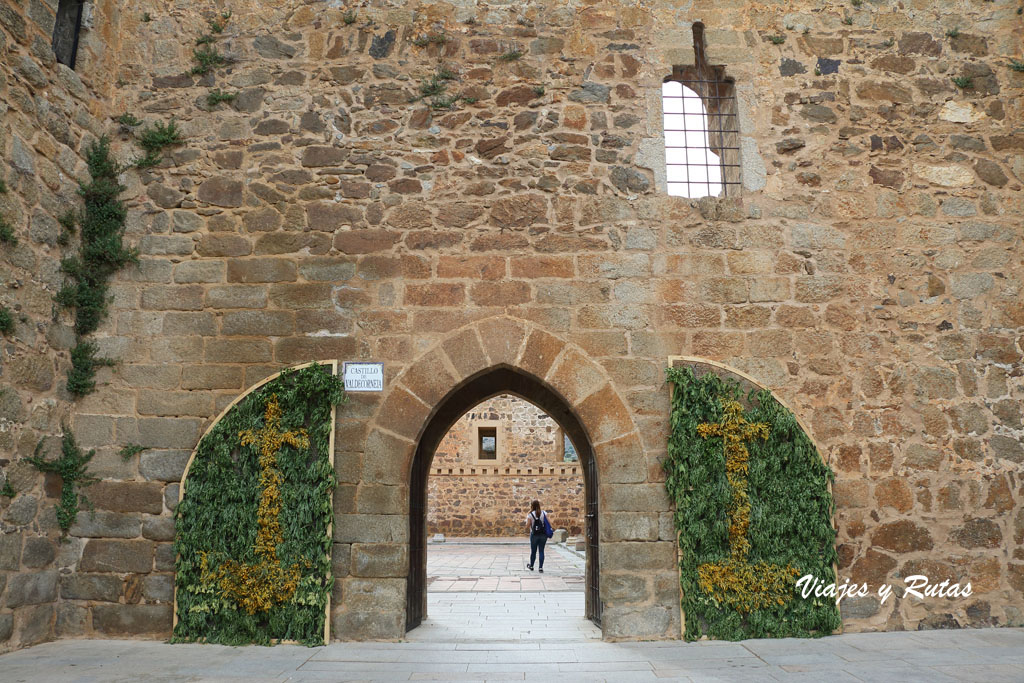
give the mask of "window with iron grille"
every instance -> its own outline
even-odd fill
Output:
[[[712,66],[707,63],[702,24],[693,24],[695,64],[690,66],[675,66],[671,76],[665,78],[662,88],[663,124],[665,140],[667,194],[689,198],[737,196],[740,188],[740,168],[738,122],[734,82],[725,76],[724,66]]]

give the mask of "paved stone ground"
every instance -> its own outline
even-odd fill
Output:
[[[173,645],[141,641],[59,641],[0,656],[0,679],[5,682],[180,681],[374,681],[438,680],[447,681],[615,682],[650,681],[793,681],[948,682],[1019,683],[1024,680],[1024,629],[992,629],[984,630],[905,632],[840,635],[816,640],[754,640],[731,643],[716,641],[698,642],[611,643],[547,638],[539,642],[496,642],[422,641],[395,643],[337,643],[317,649],[292,646],[234,648],[208,645]]]
[[[1024,683],[1024,629],[951,630],[838,635],[815,640],[789,639],[773,640],[621,643],[601,642],[599,629],[584,618],[583,586],[568,588],[567,579],[584,574],[582,556],[552,545],[543,581],[523,568],[522,549],[517,544],[476,542],[431,546],[428,550],[428,575],[436,577],[428,592],[428,618],[401,643],[334,643],[326,647],[277,646],[272,648],[179,645],[142,641],[65,640],[0,656],[0,682],[31,683],[149,681],[244,681],[250,683],[289,681],[520,681],[570,683],[654,681],[717,681],[937,682]],[[532,582],[547,583],[548,578],[566,583],[566,588],[545,593]],[[486,591],[485,586],[517,578],[519,587]],[[463,582],[474,585],[470,592],[453,588]]]
[[[440,544],[429,544],[427,552],[427,570],[428,592],[525,592],[584,591],[585,560],[582,555],[569,550],[563,545],[548,543],[545,550],[544,573],[527,570],[526,565],[529,558],[529,542],[526,538],[497,541],[493,539],[460,539]]]

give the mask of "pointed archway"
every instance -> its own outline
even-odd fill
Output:
[[[601,612],[599,577],[598,494],[597,469],[591,440],[579,418],[563,397],[552,387],[532,374],[508,365],[497,365],[484,370],[470,377],[454,388],[441,400],[418,440],[413,460],[410,487],[409,522],[410,526],[409,551],[410,570],[408,575],[406,630],[417,627],[426,615],[427,594],[426,543],[427,488],[430,468],[436,448],[453,424],[469,410],[481,402],[500,394],[511,394],[524,399],[542,409],[560,425],[576,447],[584,476],[586,559],[586,617],[600,626]]]
[[[450,331],[388,379],[380,399],[368,397],[369,421],[356,424],[364,435],[361,451],[341,460],[356,492],[346,503],[352,514],[337,515],[335,543],[345,563],[350,550],[352,573],[342,570],[333,621],[340,637],[398,639],[425,614],[425,492],[422,488],[434,448],[450,424],[485,396],[508,392],[538,403],[569,430],[571,439],[587,444],[586,496],[590,503],[590,548],[588,616],[601,622],[603,638],[665,638],[679,632],[679,608],[674,598],[658,587],[675,577],[674,542],[661,533],[660,520],[671,511],[662,481],[649,475],[661,466],[646,452],[640,429],[607,370],[580,347],[528,321],[499,314]],[[597,560],[598,522],[601,536],[600,567]]]

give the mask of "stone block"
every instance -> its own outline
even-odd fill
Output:
[[[206,340],[205,349],[205,361],[215,363],[255,363],[268,362],[272,360],[270,341],[262,339],[229,339],[219,338]],[[179,444],[163,444],[167,446],[175,447]]]
[[[364,544],[356,543],[351,546],[351,575],[357,577],[404,577],[408,575],[409,568],[408,549],[407,544],[392,544],[378,543]]]
[[[163,484],[155,483],[100,481],[89,487],[88,492],[89,499],[98,509],[116,512],[145,512],[157,514],[163,510]]]
[[[26,647],[52,639],[55,617],[55,610],[53,605],[45,604],[18,610],[15,614],[15,630],[20,634],[20,646]]]
[[[663,484],[614,484],[607,487],[603,501],[602,513],[633,512],[662,512],[672,508]]]
[[[172,622],[172,605],[154,605],[144,604],[118,605],[97,605],[92,608],[92,621],[94,629],[100,633],[113,636],[136,636],[147,634],[170,636]]]
[[[143,288],[141,298],[141,305],[142,309],[169,311],[199,311],[203,309],[204,289],[199,285],[154,285]]]
[[[332,614],[332,637],[344,640],[397,640],[403,638],[405,634],[405,612],[360,611],[349,609],[341,609]]]
[[[391,431],[410,440],[416,439],[429,414],[431,408],[418,399],[400,384],[392,388],[388,393],[380,410],[380,414],[387,416],[387,427]]]
[[[75,573],[61,577],[60,588],[60,598],[74,600],[92,600],[117,603],[121,597],[123,582],[120,577],[108,574],[93,574]]]
[[[277,362],[289,365],[308,361],[334,358],[341,359],[353,357],[356,347],[356,339],[352,337],[292,337],[278,340],[274,346],[274,357]]]
[[[399,485],[376,485],[363,483],[357,487],[356,511],[361,514],[405,514],[408,510],[408,487]]]
[[[232,208],[241,206],[243,199],[243,182],[223,177],[213,177],[201,183],[197,192],[197,196],[200,201],[216,206]]]
[[[634,607],[613,605],[604,609],[602,613],[602,625],[604,638],[655,639],[661,639],[675,635],[670,632],[673,621],[672,612],[669,607],[657,605],[644,607]],[[678,634],[678,626],[674,631]]]
[[[517,365],[519,350],[522,346],[526,331],[521,323],[505,318],[497,318],[482,321],[477,327],[484,350],[488,357],[491,365],[505,364],[510,365]],[[514,300],[506,303],[516,303]]]
[[[591,394],[577,406],[577,412],[586,427],[591,439],[596,443],[602,443],[609,440],[626,435],[634,429],[628,408],[621,401],[609,383]]]
[[[600,546],[602,572],[628,572],[663,571],[675,567],[676,559],[676,545],[672,542],[602,542]]]
[[[468,329],[445,341],[442,345],[446,355],[462,379],[488,367],[488,361],[475,329]]]
[[[8,523],[18,526],[26,526],[32,522],[35,518],[39,507],[37,497],[30,494],[22,493],[14,498],[3,514],[3,520]]]
[[[413,453],[413,444],[378,430],[374,430],[366,439],[363,460],[363,473],[361,481],[367,483],[389,484],[395,486],[401,485],[406,482]]]
[[[256,310],[245,310],[225,313],[222,319],[222,334],[227,335],[270,336],[288,336],[294,333],[295,327],[295,313],[291,310],[270,311]]]
[[[632,513],[620,512],[613,515],[609,515],[600,528],[602,542],[637,541],[657,541],[659,536],[658,513],[654,512],[646,513]]]
[[[407,372],[402,375],[401,381],[406,388],[428,405],[437,405],[442,398],[457,384],[460,378],[453,377],[444,362],[443,353],[440,349],[435,349],[412,365]]]
[[[872,535],[872,544],[878,547],[900,553],[932,549],[934,544],[930,533],[927,529],[908,519],[879,525]]]
[[[173,601],[174,587],[174,574],[152,574],[145,577],[142,584],[142,595],[144,599],[148,601],[169,602]]]
[[[154,555],[154,571],[175,571],[175,566],[176,554],[172,543],[157,543]]]
[[[65,638],[86,636],[89,631],[88,617],[89,611],[88,607],[68,602],[60,602],[56,608],[56,621],[54,631],[57,638]]]
[[[175,521],[173,517],[167,516],[147,516],[143,521],[142,532],[142,536],[148,539],[158,541],[173,541],[175,537]]]
[[[547,382],[553,386],[570,404],[577,404],[601,388],[606,381],[600,368],[576,350],[569,347],[559,358],[546,378]]]
[[[297,273],[297,268],[294,261],[281,258],[249,258],[247,259],[231,259],[228,263],[227,276],[228,282],[254,283],[295,282]]]
[[[58,575],[56,570],[47,570],[42,572],[17,574],[10,578],[7,594],[7,607],[12,608],[53,602],[57,599],[58,591],[57,585]]]
[[[44,568],[52,563],[56,556],[56,550],[53,541],[45,537],[30,537],[25,542],[22,554],[22,565],[27,568],[36,569]]]
[[[341,579],[342,589],[342,607],[347,610],[362,612],[391,612],[404,611],[406,607],[406,592],[407,582],[405,578],[362,578],[352,576]]]
[[[143,389],[138,392],[136,404],[136,409],[139,415],[151,415],[172,417],[181,416],[189,416],[208,417],[214,412],[213,394],[199,391],[174,391]]]
[[[339,543],[406,543],[408,539],[408,515],[383,515],[349,514],[336,518],[334,529],[334,542]]]
[[[601,589],[602,599],[609,603],[624,604],[646,602],[652,596],[648,578],[633,573],[623,574],[604,572],[601,578]]]
[[[519,366],[524,370],[540,378],[546,377],[556,359],[564,348],[565,344],[555,337],[545,332],[539,330],[535,330],[530,333],[520,358]]]
[[[146,450],[139,457],[139,474],[149,481],[174,482],[180,481],[191,453],[185,450]]]
[[[249,309],[266,307],[268,298],[266,287],[254,285],[226,285],[224,286],[210,287],[206,293],[206,304],[207,308],[221,309],[242,308]]]
[[[999,526],[995,521],[981,518],[968,519],[962,526],[953,530],[950,534],[950,540],[961,547],[969,549],[984,548],[998,548],[1002,546],[1003,536]]]
[[[9,533],[0,534],[0,570],[9,571],[17,571],[20,566],[23,542],[23,535],[19,532],[11,532]]]
[[[145,540],[122,541],[118,540],[102,540],[94,539],[88,541],[85,547],[80,565],[80,570],[86,572],[143,573],[148,573],[152,570],[154,545],[151,541]]]

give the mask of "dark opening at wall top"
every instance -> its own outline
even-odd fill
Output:
[[[81,0],[59,0],[53,36],[52,45],[57,61],[74,69],[76,61],[84,4]]]

